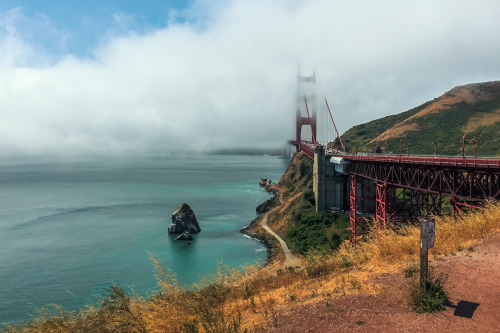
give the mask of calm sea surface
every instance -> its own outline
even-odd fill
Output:
[[[256,216],[255,207],[270,196],[258,186],[259,177],[265,177],[278,181],[289,161],[275,157],[261,156],[172,155],[166,157],[116,158],[84,161],[38,162],[0,161],[0,323],[30,320],[39,308],[52,304],[62,305],[66,310],[78,310],[89,304],[97,305],[100,297],[111,284],[118,284],[129,292],[146,296],[157,287],[150,253],[175,272],[181,285],[190,285],[209,273],[215,273],[220,259],[226,265],[234,267],[265,262],[266,251],[262,244],[237,232]],[[189,203],[196,215],[202,230],[188,246],[186,242],[175,241],[174,236],[166,233],[172,214],[183,201]]]

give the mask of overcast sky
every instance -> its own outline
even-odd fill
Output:
[[[298,67],[305,75],[315,69],[319,73],[318,96],[327,98],[341,134],[356,124],[410,109],[436,97],[458,85],[500,79],[500,1],[421,0],[415,1],[254,0],[188,1],[149,0],[145,1],[74,1],[2,0],[0,7],[0,154],[138,152],[222,148],[233,146],[280,146],[292,136],[296,95],[296,79]]]

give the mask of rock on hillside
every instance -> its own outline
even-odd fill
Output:
[[[462,136],[467,135],[466,155],[472,155],[473,147],[470,141],[476,142],[476,154],[489,156],[500,155],[500,91],[500,81],[483,83],[471,84],[454,88],[443,95],[418,107],[402,113],[386,117],[353,127],[341,136],[344,142],[353,152],[356,145],[360,151],[371,151],[375,146],[380,146],[387,152],[399,153],[400,138],[404,138],[404,144],[408,144],[410,153],[427,154],[434,154],[434,142],[438,148],[438,154],[449,155],[461,155]]]
[[[168,233],[177,234],[181,234],[186,231],[191,234],[200,232],[201,230],[195,215],[193,211],[187,203],[183,203],[172,215],[172,224],[168,228]]]

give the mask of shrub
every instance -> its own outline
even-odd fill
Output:
[[[347,215],[332,213],[325,211],[321,212],[317,212],[304,206],[304,210],[300,210],[294,214],[295,223],[287,232],[287,236],[295,250],[302,254],[304,254],[311,250],[318,250],[326,253],[337,249],[340,245],[348,236],[346,229],[348,221]]]
[[[303,158],[301,161],[300,168],[300,172],[301,178],[305,178],[304,177],[312,179],[313,173],[313,165],[312,161],[307,158]]]
[[[315,206],[315,195],[313,191],[314,190],[308,190],[304,195],[304,199],[308,201],[312,206]]]
[[[434,279],[431,276],[428,281],[421,288],[419,281],[414,281],[411,286],[409,303],[413,310],[419,313],[430,312],[430,313],[440,311],[444,309],[444,305],[448,298],[447,293],[444,289],[443,285],[447,277],[444,273],[440,273],[438,277]]]
[[[112,285],[109,289],[105,289],[109,294],[104,298],[101,309],[101,312],[106,314],[108,321],[108,325],[111,326],[111,330],[115,332],[145,332],[147,331],[141,317],[132,310],[131,305],[131,299],[123,289],[116,285]]]

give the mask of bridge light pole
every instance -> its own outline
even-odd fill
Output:
[[[404,138],[401,138],[400,141],[400,151],[399,154],[401,158],[402,152],[402,141],[404,141]]]
[[[473,154],[475,160],[476,157],[476,147],[477,143],[476,139],[471,139],[470,142],[471,145],[472,143],[473,147]]]
[[[465,138],[467,137],[464,133],[462,143],[462,158],[466,159],[465,158]]]
[[[433,142],[431,143],[434,145],[435,151],[435,157],[437,157],[437,143]]]

